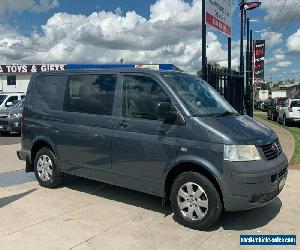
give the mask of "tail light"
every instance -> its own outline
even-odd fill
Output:
[[[288,111],[290,112],[294,112],[293,111],[292,107],[288,107]]]

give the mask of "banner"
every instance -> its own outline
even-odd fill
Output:
[[[254,40],[254,76],[255,80],[264,80],[264,71],[265,53],[265,40]]]
[[[65,66],[67,65],[61,64],[46,64],[42,65],[0,65],[0,75],[1,73],[6,74],[20,74],[25,73],[23,74],[43,72],[50,71],[60,71],[65,70]]]
[[[206,24],[211,26],[226,35],[226,36],[231,37],[232,33],[232,0],[205,0],[206,6],[206,11],[205,9],[206,17]]]

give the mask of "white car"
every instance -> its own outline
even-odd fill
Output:
[[[279,108],[278,121],[278,122],[284,124],[282,125],[286,125],[289,122],[296,121],[300,121],[300,99],[289,99],[285,101],[285,103]]]
[[[0,110],[11,107],[21,100],[25,98],[25,93],[1,93],[0,91]]]

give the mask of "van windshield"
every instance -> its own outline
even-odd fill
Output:
[[[0,106],[2,104],[5,99],[6,99],[7,95],[0,95]]]
[[[207,83],[199,78],[181,73],[164,73],[162,75],[169,85],[176,93],[189,109],[193,116],[207,116],[230,115],[238,115],[238,113],[222,96]]]

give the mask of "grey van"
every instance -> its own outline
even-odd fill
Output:
[[[65,173],[79,176],[155,195],[169,200],[177,222],[191,228],[200,229],[207,229],[217,222],[223,210],[228,211],[246,210],[266,205],[274,199],[283,189],[287,175],[288,162],[275,133],[270,129],[247,116],[238,114],[212,87],[199,78],[179,72],[129,69],[91,70],[40,73],[33,76],[29,85],[22,117],[22,148],[18,153],[19,158],[26,161],[26,172],[34,172],[41,187],[53,188],[61,184]]]

